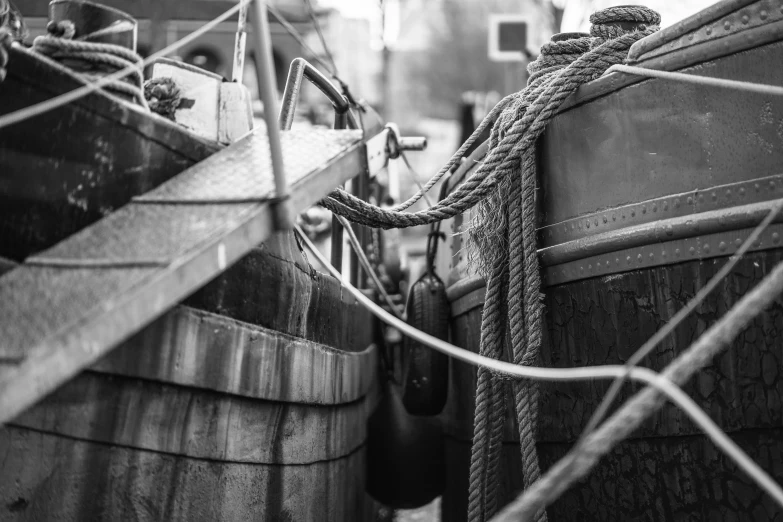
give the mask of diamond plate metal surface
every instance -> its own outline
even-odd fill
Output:
[[[231,146],[231,154],[216,154],[190,169],[187,176],[179,176],[165,183],[156,189],[134,200],[152,203],[157,200],[208,201],[223,199],[252,199],[267,200],[275,197],[275,193],[268,139],[266,135],[258,132],[248,136]],[[362,132],[357,130],[342,130],[308,129],[282,132],[281,136],[286,178],[291,185],[322,166],[362,138]]]
[[[60,269],[44,267],[20,267],[0,277],[0,354],[0,360],[17,361],[25,357],[29,350],[46,338],[62,329],[76,324],[98,304],[133,287],[144,277],[153,273],[154,269],[92,270],[84,269]]]
[[[172,260],[214,236],[237,225],[256,205],[248,203],[236,205],[209,205],[131,204],[50,249],[35,258],[42,260],[49,258],[64,259],[101,259],[111,261],[125,261],[154,259],[163,261]]]
[[[274,231],[272,206],[268,203],[246,203],[202,204],[201,200],[248,198],[248,194],[267,200],[275,197],[265,135],[254,134],[219,152],[154,191],[145,203],[132,203],[36,257],[41,260],[69,260],[76,264],[98,260],[125,261],[159,259],[169,262],[161,267],[86,268],[21,265],[0,277],[0,399],[0,424],[4,423],[220,273],[269,236]],[[284,156],[291,193],[289,203],[293,212],[301,212],[337,186],[367,169],[365,147],[359,131],[308,130],[284,133]],[[157,198],[192,203],[188,204],[161,204],[149,200]]]

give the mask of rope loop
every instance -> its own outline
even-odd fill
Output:
[[[630,6],[617,6],[608,8],[594,12],[588,19],[593,26],[597,25],[614,24],[620,22],[634,22],[643,23],[651,25],[659,25],[661,21],[660,13],[643,6],[638,6],[632,5]]]
[[[86,80],[95,81],[109,74],[131,67],[135,68],[134,72],[123,79],[113,81],[104,86],[107,91],[129,98],[148,110],[148,106],[144,94],[143,61],[138,54],[122,46],[113,44],[87,41],[90,37],[100,33],[124,30],[124,25],[75,38],[76,31],[75,24],[69,20],[62,20],[57,22],[50,22],[47,26],[47,35],[36,37],[33,43],[33,51],[45,56],[67,67]]]

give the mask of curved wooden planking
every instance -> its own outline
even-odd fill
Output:
[[[80,439],[170,454],[233,462],[283,464],[304,464],[346,456],[364,443],[370,404],[365,400],[329,407],[256,400],[135,379],[94,374],[88,370],[13,420],[9,425]]]
[[[18,261],[31,254],[51,246],[128,202],[132,196],[146,192],[220,149],[218,144],[204,140],[163,118],[101,92],[96,92],[78,101],[0,130],[0,254]],[[83,81],[63,67],[21,47],[12,47],[9,52],[8,76],[0,84],[0,114],[6,114],[48,99],[84,85]]]
[[[312,268],[298,249],[292,233],[280,233],[250,253],[221,275],[185,301],[186,305],[201,309],[347,351],[364,351],[374,340],[374,317],[348,293],[344,292],[339,281]]]
[[[372,344],[363,351],[348,352],[206,312],[179,306],[122,345],[92,367],[91,371],[136,377],[235,394],[245,397],[287,402],[330,405],[355,401],[365,396],[375,380],[377,364],[377,349]]]
[[[343,458],[298,466],[234,463],[196,459],[85,441],[7,426],[0,429],[0,444],[3,466],[0,476],[0,519],[9,522],[36,522],[55,519],[64,522],[133,520],[139,522],[289,521],[318,522],[326,520],[357,522],[373,520],[374,502],[364,493],[365,469],[365,450],[361,448]]]

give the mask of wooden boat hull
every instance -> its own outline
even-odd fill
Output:
[[[0,452],[15,456],[5,461],[0,479],[0,498],[4,499],[4,520],[36,520],[56,512],[60,520],[120,520],[136,517],[140,520],[371,520],[376,505],[365,492],[367,420],[377,401],[377,352],[372,343],[372,322],[341,294],[339,282],[308,272],[284,257],[292,255],[285,235],[222,276],[236,290],[229,295],[242,302],[251,295],[267,303],[275,299],[259,275],[269,276],[280,293],[291,297],[288,308],[276,310],[274,330],[180,305],[85,372],[0,429]],[[345,315],[357,318],[351,336],[337,340],[341,328],[307,329]],[[264,267],[248,280],[248,266]],[[242,277],[244,293],[233,285]]]
[[[315,272],[294,245],[292,236],[283,234],[256,250],[181,306],[164,316],[87,370],[0,429],[0,453],[14,456],[3,461],[0,477],[1,520],[175,520],[187,521],[244,520],[365,520],[372,519],[376,503],[365,493],[367,420],[378,399],[373,321],[334,279]],[[216,151],[217,145],[201,140],[171,123],[100,93],[0,132],[0,256],[17,260],[55,243]],[[9,112],[80,85],[79,80],[23,50],[14,49],[7,79],[0,88],[0,112]],[[43,74],[55,74],[63,83],[41,80]]]
[[[98,91],[80,100],[0,130],[0,255],[20,261],[30,254],[49,247],[128,202],[131,197],[146,192],[220,149],[219,144],[201,139],[172,122]],[[72,72],[26,49],[15,47],[10,50],[7,77],[0,84],[0,116],[46,100],[84,85]]]
[[[560,114],[552,121],[540,144],[539,241],[545,291],[546,328],[541,363],[554,368],[623,363],[700,290],[748,236],[781,195],[783,155],[783,105],[770,96],[614,74],[587,85],[567,101]],[[547,509],[551,520],[775,520],[778,507],[673,405],[667,405],[601,461],[588,477],[570,488]],[[783,429],[780,380],[783,314],[780,302],[760,315],[714,363],[683,388],[774,479],[783,483],[780,436]],[[632,54],[637,64],[698,74],[779,85],[783,84],[783,50],[782,13],[775,7],[775,20],[768,19],[767,2],[736,2],[721,2],[688,31]],[[783,228],[775,222],[725,280],[686,321],[645,360],[643,365],[660,371],[783,260]],[[544,471],[570,450],[609,386],[608,382],[542,384],[537,454]],[[477,350],[483,289],[461,294],[452,288],[453,336],[467,347]],[[455,407],[450,420],[458,424],[462,444],[454,473],[468,475],[472,400],[463,394],[470,407]],[[501,502],[508,502],[522,487],[520,458],[505,454]],[[454,364],[451,379],[461,379],[457,388],[475,389],[475,372]],[[457,264],[450,280],[467,287],[464,262]],[[509,444],[518,436],[512,422],[504,432]],[[709,28],[722,28],[721,40],[711,40]],[[626,384],[622,400],[640,388]],[[464,520],[464,510],[451,515],[443,520]],[[457,491],[444,494],[444,505],[457,498]],[[767,26],[756,24],[763,11]]]

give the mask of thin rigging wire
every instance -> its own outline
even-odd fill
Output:
[[[297,42],[305,51],[309,53],[309,58],[317,63],[337,79],[336,73],[318,54],[315,50],[307,44],[301,34],[291,23],[287,21],[282,13],[276,8],[270,5],[266,5],[270,14],[277,20],[290,36],[294,38]]]
[[[320,24],[317,19],[312,5],[310,0],[304,0],[306,5],[312,22],[321,42],[322,47],[328,58],[332,66],[333,76],[337,79],[338,71],[336,63],[322,31]]]
[[[612,66],[607,69],[604,75],[615,72],[619,72],[653,78],[691,83],[758,93],[779,96],[783,96],[783,87],[779,86],[720,78],[715,78],[699,75],[665,71],[618,64]]]

